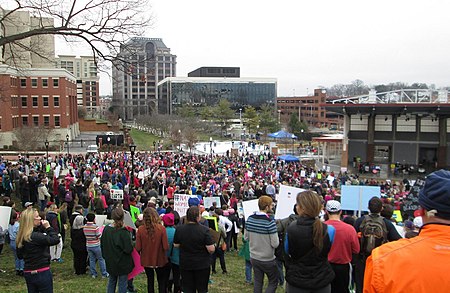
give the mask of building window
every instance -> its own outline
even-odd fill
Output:
[[[38,107],[38,98],[39,97],[35,96],[33,97],[32,98],[32,106],[34,107]]]
[[[49,105],[49,97],[48,96],[44,96],[43,99],[43,105],[44,107],[48,107]]]
[[[44,126],[46,127],[50,126],[50,118],[51,117],[47,116],[42,117],[44,118]]]
[[[28,116],[23,116],[22,119],[22,126],[28,126]]]
[[[59,107],[60,105],[59,100],[59,96],[53,96],[54,102],[54,107]]]
[[[22,107],[27,107],[27,96],[23,96],[22,95],[21,100]]]
[[[37,127],[38,125],[39,127],[39,116],[33,116],[33,126]]]
[[[21,79],[21,87],[26,87],[27,85],[27,80],[25,79]]]
[[[46,87],[44,88],[48,87],[48,78],[44,78],[43,80],[42,78],[42,87]]]
[[[17,108],[18,106],[18,97],[13,96],[12,98],[11,96],[11,104],[12,108]]]
[[[19,122],[18,117],[13,117],[12,120],[13,128],[18,128],[19,125],[18,124]]]
[[[59,127],[61,126],[60,123],[60,116],[54,116],[54,125],[55,127]]]
[[[34,78],[32,79],[31,80],[31,86],[34,88],[36,88],[38,84],[37,81],[38,80]]]
[[[59,88],[59,79],[55,78],[53,80],[53,87],[57,88],[58,86]]]

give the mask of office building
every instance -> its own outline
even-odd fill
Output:
[[[141,115],[150,115],[158,112],[160,100],[157,89],[158,83],[168,77],[176,76],[176,56],[171,54],[170,50],[160,38],[133,38],[121,49],[113,66],[112,74],[113,78],[113,93],[112,106],[115,112],[125,121],[131,121]]]
[[[176,108],[184,105],[199,106],[215,106],[222,99],[228,100],[231,104],[231,108],[238,109],[247,106],[252,106],[258,109],[264,104],[273,104],[275,100],[277,89],[277,80],[270,78],[235,78],[201,77],[171,77],[163,80],[158,84],[159,98],[159,107],[158,109],[160,114],[171,114],[176,113]]]
[[[240,76],[240,68],[238,67],[201,67],[189,73],[188,72],[188,77],[226,77],[239,78]]]

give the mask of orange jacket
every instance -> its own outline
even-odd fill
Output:
[[[404,239],[385,244],[375,249],[367,260],[366,265],[364,283],[364,293],[408,293],[412,292],[417,293],[425,292],[442,293],[446,293],[450,292],[450,281],[448,269],[450,262],[450,225],[438,224],[425,224],[421,230],[419,236],[409,239]]]

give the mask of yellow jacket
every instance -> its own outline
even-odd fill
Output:
[[[372,255],[367,259],[364,282],[364,293],[419,293],[423,292],[444,293],[450,293],[450,279],[449,275],[450,255],[450,225],[440,224],[427,224],[422,227],[419,236],[409,239],[403,239],[385,244],[373,250]]]

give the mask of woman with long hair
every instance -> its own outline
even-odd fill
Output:
[[[101,239],[101,245],[102,255],[105,260],[107,272],[109,273],[109,278],[107,290],[107,293],[114,293],[117,285],[119,293],[125,293],[127,290],[127,277],[129,273],[131,273],[134,267],[132,256],[133,247],[132,242],[131,235],[124,225],[124,212],[120,206],[111,211],[111,217],[114,222],[107,226],[105,226]]]
[[[297,207],[298,219],[289,225],[286,232],[285,248],[286,286],[286,292],[291,293],[296,292],[327,293],[331,292],[331,283],[335,275],[333,270],[328,261],[328,256],[334,237],[335,229],[321,222],[319,215],[323,207],[318,195],[312,191],[305,191],[298,194],[296,199]]]
[[[28,292],[53,292],[53,283],[52,274],[50,270],[50,246],[55,245],[59,243],[59,239],[58,235],[50,225],[47,220],[42,220],[36,209],[27,209],[22,212],[20,219],[20,227],[16,238],[17,252],[19,259],[24,259],[24,276],[27,284]]]
[[[167,283],[170,271],[170,267],[168,262],[167,253],[169,248],[167,235],[165,227],[161,223],[161,221],[157,212],[154,208],[148,207],[144,210],[143,217],[144,225],[140,226],[138,229],[136,237],[136,250],[141,254],[141,264],[145,269],[147,277],[147,289],[149,293],[155,292],[154,287],[154,274],[156,270],[158,285],[158,293],[166,293]]]
[[[22,276],[23,276],[24,264],[24,263],[23,259],[19,259],[17,255],[17,248],[16,241],[17,235],[19,228],[19,215],[16,211],[12,211],[8,231],[10,239],[10,247],[13,252],[15,260],[15,264],[16,274]]]

